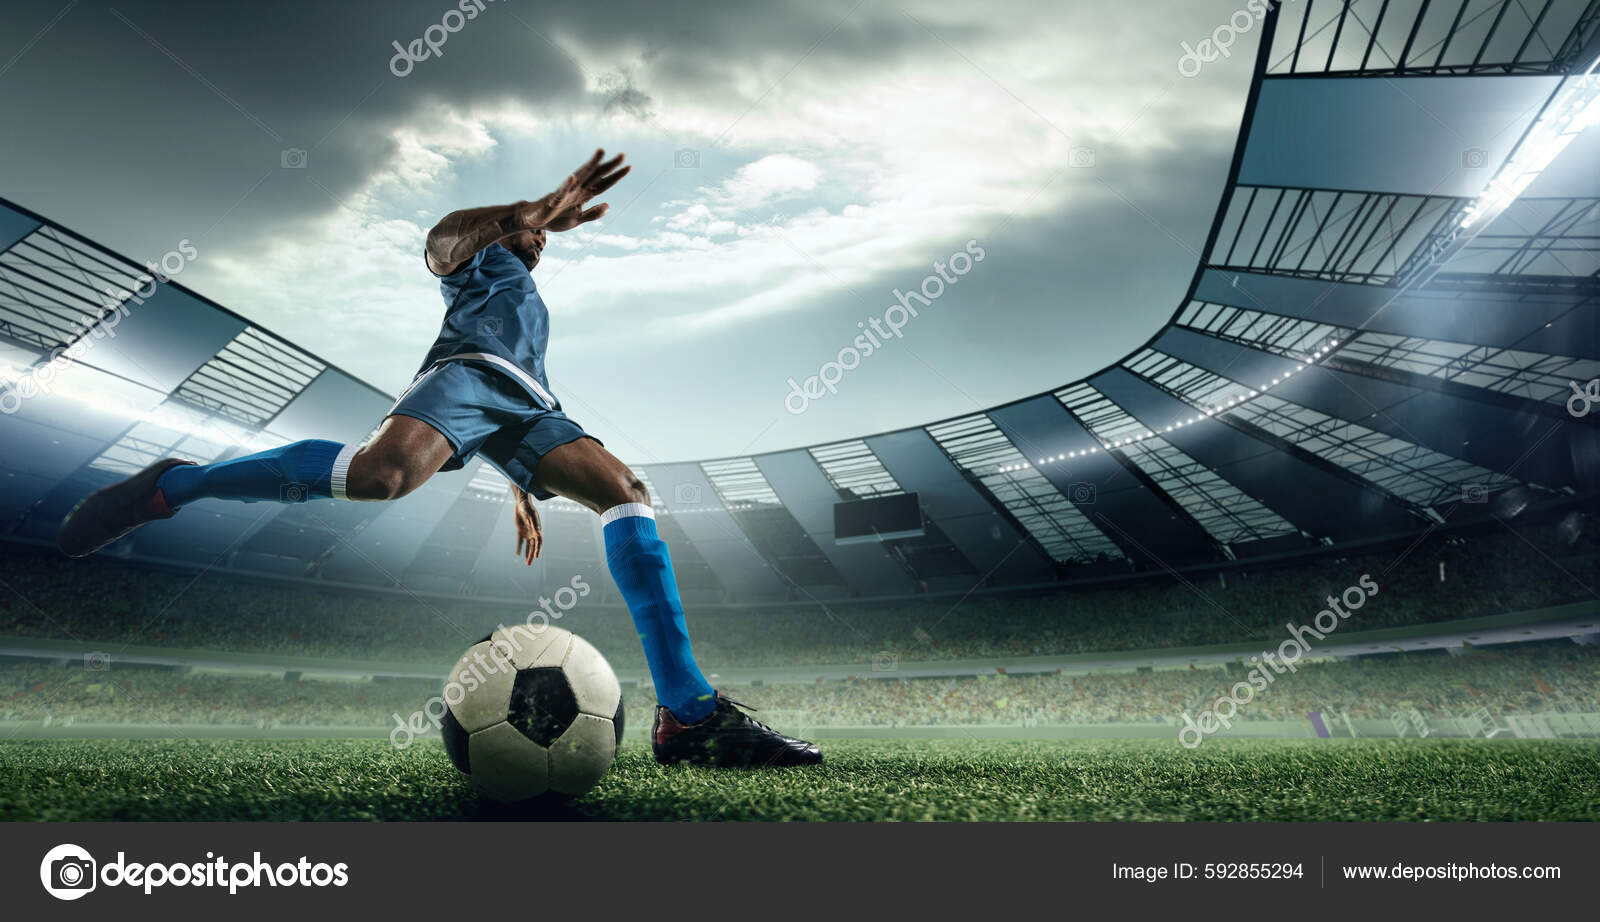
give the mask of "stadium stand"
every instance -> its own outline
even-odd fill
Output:
[[[822,727],[1002,726],[1016,727],[1148,723],[1175,724],[1181,712],[1198,713],[1244,677],[1245,666],[1073,675],[1010,676],[1003,674],[931,679],[866,678],[850,681],[727,687],[728,694]],[[396,714],[407,717],[439,691],[436,684],[423,681],[348,681],[210,674],[112,664],[102,671],[78,663],[0,662],[0,721],[34,721],[189,726],[389,728]],[[1600,648],[1561,640],[1464,651],[1375,655],[1348,661],[1303,662],[1238,712],[1241,721],[1300,721],[1310,710],[1382,720],[1398,709],[1416,708],[1426,717],[1464,717],[1483,707],[1495,714],[1540,713],[1600,714]],[[649,689],[630,688],[627,697],[629,723],[638,728],[649,723]]]
[[[1165,574],[1093,588],[949,600],[861,602],[752,608],[700,606],[690,624],[702,661],[719,667],[868,662],[885,651],[920,661],[1178,647],[1271,639],[1293,618],[1308,616],[1366,572],[1373,574],[1381,593],[1359,616],[1361,630],[1500,614],[1595,598],[1600,579],[1595,539],[1548,523],[1462,535],[1447,534],[1355,558],[1319,558],[1293,566],[1236,568],[1175,580]],[[334,591],[301,583],[270,583],[97,560],[74,562],[43,552],[6,554],[0,575],[11,590],[0,601],[0,636],[366,660],[447,661],[498,624],[522,621],[529,609],[455,599]],[[643,665],[626,612],[610,605],[579,603],[559,623],[588,637],[620,668]]]

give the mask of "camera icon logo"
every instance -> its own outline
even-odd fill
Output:
[[[303,169],[307,167],[307,151],[299,148],[289,148],[281,151],[280,158],[280,166],[284,169]]]
[[[53,896],[62,900],[75,900],[95,890],[97,882],[97,862],[83,847],[71,844],[62,844],[51,849],[41,861],[40,878],[44,889]]]
[[[1489,490],[1487,484],[1472,483],[1462,484],[1462,497],[1461,502],[1467,504],[1482,504],[1488,502]]]
[[[1071,482],[1068,487],[1068,495],[1071,502],[1075,504],[1092,504],[1096,502],[1097,496],[1097,485],[1091,482]]]
[[[1488,155],[1487,150],[1476,148],[1462,150],[1462,168],[1467,169],[1484,169],[1488,164]]]
[[[492,337],[497,337],[501,334],[503,327],[501,318],[495,317],[485,317],[478,320],[477,327],[479,334]]]
[[[677,504],[684,505],[699,505],[703,502],[702,489],[697,483],[678,483],[674,489],[674,499]]]
[[[1096,152],[1093,148],[1083,147],[1072,147],[1068,153],[1068,166],[1074,168],[1093,168],[1096,164]]]
[[[287,504],[305,503],[310,499],[310,493],[308,485],[301,483],[288,483],[280,486],[280,501]]]
[[[87,671],[100,672],[109,671],[111,662],[111,654],[103,652],[96,651],[84,654],[84,667]]]
[[[698,169],[700,165],[700,151],[696,149],[684,148],[674,151],[674,167],[680,169]]]
[[[871,667],[874,672],[893,672],[898,670],[898,655],[891,651],[879,651],[873,655]]]

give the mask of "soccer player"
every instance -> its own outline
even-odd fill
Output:
[[[535,501],[559,494],[601,515],[608,564],[641,637],[658,698],[651,743],[658,761],[731,766],[806,765],[822,761],[817,745],[784,736],[750,717],[736,703],[714,691],[695,663],[667,546],[658,536],[650,499],[639,478],[563,412],[544,374],[550,318],[531,277],[550,232],[567,231],[603,217],[609,205],[587,205],[632,169],[598,151],[552,193],[537,200],[451,212],[431,230],[426,241],[426,265],[439,280],[446,308],[442,328],[415,378],[370,440],[361,446],[314,439],[203,466],[171,457],[87,497],[65,518],[57,540],[64,553],[76,557],[92,553],[147,522],[171,517],[198,498],[277,502],[309,496],[358,501],[397,500],[413,491],[436,472],[459,469],[477,454],[503,473],[514,487],[518,554],[529,566],[541,551],[542,531]]]

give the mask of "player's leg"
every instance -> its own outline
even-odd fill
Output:
[[[649,497],[641,480],[593,438],[581,438],[555,448],[541,458],[537,472],[538,484],[546,491],[572,499],[601,514],[608,565],[632,613],[651,668],[659,701],[686,722],[702,719],[716,708],[715,692],[694,661],[682,606],[666,546],[657,534]]]
[[[659,537],[648,493],[639,478],[597,441],[582,436],[540,452],[532,469],[539,492],[562,495],[601,514],[608,566],[628,606],[641,639],[659,700],[651,742],[657,759],[666,763],[681,761],[732,766],[816,764],[822,760],[819,749],[811,743],[786,737],[747,716],[734,702],[716,693],[696,665],[667,546]],[[538,446],[540,440],[557,441],[582,431],[564,418],[546,420],[541,432],[530,432],[523,446]],[[522,461],[534,460],[524,451]]]
[[[62,550],[72,556],[86,556],[148,522],[172,517],[181,507],[202,498],[293,503],[319,498],[362,500],[395,500],[419,486],[453,454],[451,442],[432,426],[409,416],[388,416],[373,439],[361,447],[325,440],[306,440],[202,466],[179,459],[164,459],[128,479],[94,493],[66,516],[57,539]]]

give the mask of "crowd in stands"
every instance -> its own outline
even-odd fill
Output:
[[[1004,675],[927,679],[862,679],[806,685],[770,685],[726,690],[734,699],[755,701],[812,727],[986,725],[1018,726],[1161,722],[1174,724],[1184,711],[1197,716],[1248,676],[1245,664],[1225,667],[1087,674]],[[1297,671],[1282,673],[1238,711],[1240,720],[1302,720],[1309,711],[1322,711],[1358,719],[1385,719],[1398,709],[1414,707],[1429,717],[1462,717],[1483,706],[1495,713],[1535,712],[1600,713],[1600,650],[1563,641],[1479,649],[1457,657],[1444,652],[1377,655],[1356,660],[1299,664]]]
[[[244,727],[300,726],[380,727],[390,711],[409,712],[438,691],[436,683],[417,680],[359,681],[287,680],[280,675],[226,674],[88,660],[63,663],[15,660],[0,663],[0,720],[46,720],[94,724],[217,725]]]
[[[881,678],[724,688],[731,697],[756,705],[784,727],[1024,726],[1177,722],[1181,713],[1199,714],[1246,677],[1246,665],[1086,674],[987,675],[912,679]],[[12,660],[0,663],[0,724],[12,720],[45,720],[95,724],[224,725],[246,727],[315,726],[393,728],[396,713],[406,719],[440,689],[423,681],[340,681],[193,672],[154,667]],[[1238,711],[1239,720],[1303,720],[1309,710],[1383,720],[1399,709],[1415,708],[1429,717],[1463,717],[1483,707],[1500,716],[1524,712],[1600,713],[1600,649],[1563,640],[1445,652],[1382,654],[1346,661],[1301,662]],[[651,689],[630,686],[625,692],[630,724],[649,725]]]
[[[1234,643],[1280,637],[1286,622],[1305,623],[1334,596],[1368,573],[1380,590],[1348,624],[1362,630],[1506,613],[1595,598],[1600,577],[1593,534],[1571,544],[1546,525],[1462,537],[1435,535],[1413,546],[1348,558],[1322,556],[1295,566],[1225,570],[1176,578],[1163,573],[1099,588],[1073,587],[1029,595],[974,595],[962,600],[694,608],[689,619],[698,659],[707,668],[868,662],[885,653],[909,661],[1079,653]],[[99,559],[72,562],[48,553],[10,553],[0,559],[0,637],[50,638],[113,645],[207,649],[353,660],[447,663],[498,624],[519,622],[529,609],[463,599],[374,594],[157,569]],[[643,664],[632,621],[621,607],[581,602],[559,623],[591,640],[620,669],[642,670]]]

